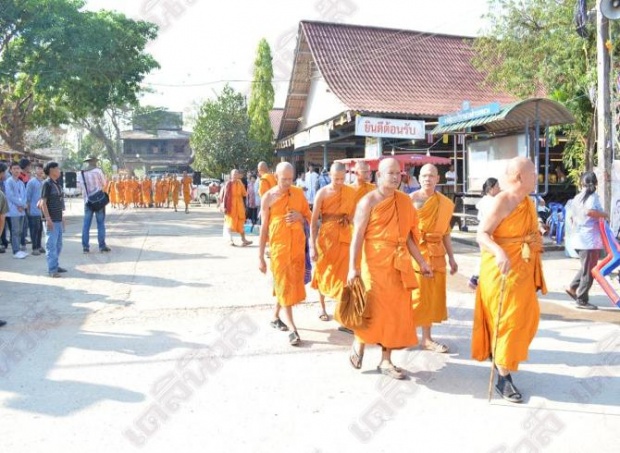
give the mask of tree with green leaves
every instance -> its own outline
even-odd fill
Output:
[[[248,113],[250,120],[250,127],[249,134],[253,157],[257,161],[263,161],[272,162],[274,158],[274,136],[269,115],[274,106],[274,97],[272,57],[270,47],[267,41],[263,38],[259,43],[256,58],[254,64],[253,78],[250,99],[248,105]]]
[[[537,96],[542,91],[550,98],[562,103],[569,109],[576,119],[575,124],[561,127],[568,140],[564,153],[564,163],[573,179],[585,168],[593,167],[596,136],[595,132],[594,95],[596,88],[596,57],[595,24],[586,22],[578,29],[575,19],[576,0],[551,1],[547,0],[490,0],[488,13],[485,17],[489,26],[475,42],[476,57],[474,62],[477,67],[488,74],[488,82],[522,98]],[[591,7],[595,1],[589,1]]]
[[[149,72],[159,66],[152,56],[145,52],[146,45],[158,34],[156,25],[143,21],[132,20],[119,13],[107,11],[92,12],[83,10],[84,0],[50,0],[40,1],[2,0],[0,10],[0,136],[12,149],[25,151],[24,132],[39,126],[66,124],[89,118],[101,118],[107,109],[137,104],[140,83]]]
[[[232,168],[245,169],[253,167],[255,163],[250,151],[249,138],[249,121],[244,95],[226,85],[216,99],[206,101],[202,104],[196,117],[190,144],[195,153],[194,168],[211,176],[219,177],[223,174],[228,174]]]

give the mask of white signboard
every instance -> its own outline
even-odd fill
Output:
[[[310,144],[310,136],[309,131],[304,131],[299,133],[294,136],[294,149],[295,149],[307,146]]]
[[[379,158],[382,154],[381,139],[374,137],[366,137],[365,142],[365,158]]]
[[[355,134],[358,136],[375,137],[409,139],[425,139],[425,122],[418,120],[408,120],[384,118],[359,116],[356,116],[356,123]]]
[[[295,149],[308,146],[314,143],[325,142],[330,141],[330,133],[329,128],[326,124],[322,124],[314,127],[308,130],[300,132],[294,136],[294,147]]]

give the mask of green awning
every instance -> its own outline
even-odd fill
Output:
[[[507,105],[502,108],[499,113],[471,120],[455,123],[445,126],[436,126],[431,133],[435,135],[454,132],[468,132],[475,127],[483,127],[485,132],[494,133],[506,133],[522,131],[528,126],[535,126],[537,117],[541,126],[547,125],[551,126],[574,123],[574,118],[568,109],[558,102],[542,98],[533,98]]]

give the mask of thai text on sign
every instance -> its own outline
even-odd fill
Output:
[[[357,116],[355,134],[359,136],[408,139],[425,139],[425,122],[418,120],[408,120],[384,118]]]

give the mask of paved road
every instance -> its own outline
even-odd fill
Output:
[[[486,398],[489,364],[469,360],[473,294],[465,284],[476,264],[476,247],[456,244],[461,271],[449,279],[450,320],[433,331],[453,349],[451,355],[438,355],[414,349],[395,353],[395,361],[412,372],[410,381],[385,381],[374,371],[380,355],[378,348],[368,348],[361,373],[348,366],[347,351],[352,338],[336,330],[336,323],[318,321],[317,294],[309,292],[308,303],[295,309],[303,342],[300,348],[290,348],[285,335],[268,327],[272,305],[269,279],[257,272],[257,247],[231,248],[221,238],[221,218],[214,208],[194,208],[189,215],[167,211],[111,211],[108,218],[110,254],[81,254],[79,202],[72,205],[61,264],[70,270],[65,279],[46,278],[44,256],[14,261],[8,254],[0,255],[0,317],[10,322],[0,330],[0,450],[7,453],[48,451],[89,452],[208,452],[382,452],[423,450],[476,452],[541,451],[558,452],[617,451],[620,440],[620,311],[612,307],[597,287],[592,301],[602,308],[597,313],[573,310],[561,289],[579,265],[556,251],[544,256],[550,293],[540,299],[543,315],[530,357],[516,377],[520,389],[528,396],[525,404],[515,407],[496,398],[489,404]]]

